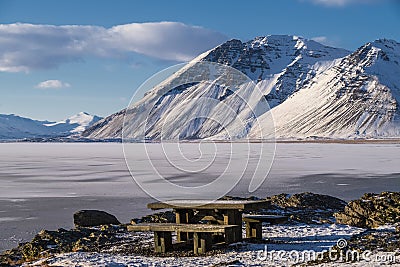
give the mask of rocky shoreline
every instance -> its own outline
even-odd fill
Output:
[[[348,239],[347,248],[387,251],[396,251],[400,246],[400,192],[383,192],[379,194],[366,194],[359,199],[348,203],[335,197],[307,192],[293,195],[283,194],[266,197],[267,203],[265,207],[253,213],[260,214],[271,214],[284,215],[289,217],[288,225],[303,224],[310,225],[339,223],[364,228],[365,231]],[[70,230],[60,229],[54,231],[42,230],[29,242],[19,244],[16,248],[3,252],[0,256],[0,266],[15,266],[42,258],[46,258],[59,253],[80,252],[113,253],[123,255],[170,256],[179,257],[194,256],[190,248],[183,246],[163,255],[154,255],[151,236],[131,233],[126,230],[127,224],[122,224],[113,215],[100,211],[80,211],[74,214],[74,220],[75,228]],[[173,211],[167,211],[133,219],[129,223],[152,222],[175,222]],[[206,256],[224,253],[235,248],[231,246],[227,247],[222,245],[207,253]],[[244,199],[242,198],[227,196],[223,199]],[[330,260],[325,257],[322,261],[314,262],[316,264]],[[258,199],[253,196],[245,199]],[[383,226],[391,226],[386,228],[376,229]],[[262,242],[271,242],[266,239]]]

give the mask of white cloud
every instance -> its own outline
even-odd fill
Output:
[[[360,4],[377,3],[383,0],[307,0],[305,1],[310,1],[316,4],[321,4],[327,6],[338,7],[342,7],[351,4]],[[305,0],[301,0],[303,1]]]
[[[311,40],[315,41],[324,45],[334,47],[339,47],[341,46],[341,42],[339,38],[335,37],[319,36],[315,36],[317,37],[312,37]]]
[[[310,39],[320,43],[324,44],[328,42],[328,38],[325,36],[317,36],[319,37],[314,37]]]
[[[41,82],[35,86],[35,88],[42,89],[57,89],[70,87],[71,85],[68,83],[63,82],[59,80],[47,80],[42,82]]]
[[[115,26],[110,28],[95,26],[67,25],[62,26],[48,25],[23,24],[19,23],[13,24],[0,24],[0,71],[7,72],[15,72],[54,68],[66,62],[82,61],[88,57],[98,57],[123,59],[128,57],[130,53],[137,53],[163,60],[186,61],[191,59],[206,50],[210,49],[226,40],[226,36],[217,32],[197,26],[192,26],[176,22],[156,22],[154,23],[135,23]]]

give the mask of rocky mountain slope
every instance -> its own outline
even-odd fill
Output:
[[[357,51],[339,61],[327,70],[315,76],[310,83],[306,85],[299,91],[269,113],[259,118],[262,127],[261,131],[252,131],[249,137],[256,138],[275,135],[279,137],[290,138],[303,138],[312,136],[338,138],[347,138],[362,137],[366,138],[393,137],[400,136],[399,118],[400,68],[400,44],[393,41],[379,40],[360,47]],[[275,122],[274,129],[262,122],[268,120],[268,116],[273,116]]]
[[[125,119],[124,137],[135,139],[235,139],[248,137],[253,139],[326,137],[331,138],[363,138],[396,137],[400,135],[399,127],[400,43],[385,39],[366,44],[353,53],[345,50],[326,46],[300,37],[275,35],[264,37],[259,37],[244,43],[238,40],[231,40],[201,55],[163,82],[150,90],[143,99],[127,108],[102,120],[82,133],[83,137],[96,138],[117,138],[122,136],[122,126]],[[249,78],[229,83],[226,77],[238,77],[234,72],[226,74],[222,78],[215,75],[219,68],[205,66],[206,61],[232,67]]]
[[[28,138],[66,136],[73,134],[79,134],[87,128],[103,118],[83,112],[81,112],[63,121],[58,122],[42,121],[21,117],[13,114],[9,115],[0,114],[0,139],[5,139],[10,140]]]

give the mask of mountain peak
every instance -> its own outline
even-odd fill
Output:
[[[81,111],[82,112],[80,112],[76,114],[81,116],[84,115],[91,115],[89,113]]]
[[[102,119],[103,118],[93,115],[92,115],[86,112],[79,112],[79,113],[70,117],[64,121],[58,122],[58,124],[66,124],[73,125],[77,126],[70,132],[74,133],[78,133],[82,132],[88,127],[92,125],[98,121]]]
[[[381,51],[385,54],[390,54],[394,55],[398,57],[400,54],[400,43],[394,40],[386,39],[379,39],[373,42],[369,42],[360,47],[356,52],[361,51],[364,53],[374,50],[378,52]]]
[[[395,40],[391,39],[382,38],[374,41],[373,44],[379,46],[383,46],[390,49],[396,49],[394,48],[400,46],[400,43]]]
[[[231,66],[239,70],[255,81],[264,79],[269,76],[277,74],[283,71],[288,65],[292,65],[293,62],[299,59],[299,55],[306,59],[303,65],[312,65],[319,61],[328,61],[348,55],[350,52],[343,49],[330,47],[326,46],[314,41],[306,39],[302,37],[291,35],[267,35],[265,36],[259,36],[253,39],[243,43],[242,41],[236,39],[232,39],[216,47],[203,55],[202,61],[209,61]]]
[[[268,43],[268,41],[276,41],[280,42],[289,41],[296,41],[300,39],[304,39],[305,38],[293,35],[280,35],[272,34],[270,35],[258,36],[251,40],[254,41],[263,41],[264,43]]]
[[[369,73],[379,75],[381,68],[385,68],[392,69],[394,76],[398,77],[399,70],[400,64],[400,43],[393,40],[383,39],[379,39],[373,42],[369,42],[365,44],[359,48],[351,55],[349,57],[350,62],[354,65],[355,64],[363,68],[369,68]]]
[[[68,118],[67,120],[84,120],[91,119],[96,116],[90,114],[86,112],[80,112]]]

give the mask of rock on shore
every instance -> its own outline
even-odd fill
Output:
[[[393,224],[400,223],[400,192],[382,192],[381,194],[365,193],[360,199],[351,201],[348,203],[343,212],[334,213],[337,223],[350,225],[363,228],[375,228],[387,224]]]
[[[121,226],[103,225],[105,226],[94,228],[87,228],[81,227],[74,229],[68,230],[60,228],[60,229],[54,231],[44,230],[40,231],[30,242],[22,243],[16,248],[7,251],[0,255],[0,266],[14,266],[24,262],[34,260],[38,258],[45,257],[57,253],[62,253],[78,251],[89,251],[96,252],[108,244],[110,244],[123,241],[119,234],[126,232],[126,227]]]
[[[94,210],[80,210],[73,215],[74,223],[75,227],[90,227],[104,225],[112,224],[117,225],[121,224],[115,216],[104,211]]]
[[[271,196],[266,198],[271,204],[261,213],[283,215],[288,216],[291,222],[296,223],[316,224],[329,223],[334,223],[335,219],[333,215],[336,212],[344,211],[343,210],[347,203],[344,201],[338,198],[326,195],[317,194],[309,192],[300,193],[291,195],[287,194],[280,194]]]

